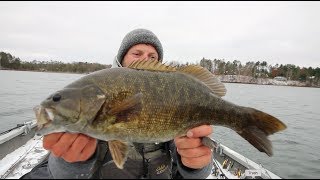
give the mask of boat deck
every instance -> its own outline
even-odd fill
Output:
[[[46,158],[49,153],[48,151],[43,148],[42,143],[42,137],[36,136],[32,137],[28,142],[9,154],[7,154],[4,158],[0,160],[0,178],[3,179],[18,179],[25,174],[29,172],[45,158]]]

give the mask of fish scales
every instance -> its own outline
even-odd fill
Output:
[[[186,78],[182,73],[162,72],[154,72],[139,70],[135,70],[123,68],[117,68],[104,71],[87,78],[90,79],[86,83],[95,79],[94,84],[100,87],[110,97],[119,98],[117,95],[124,91],[122,99],[129,97],[141,92],[143,94],[141,111],[138,115],[134,114],[128,117],[128,124],[121,126],[116,126],[118,133],[125,130],[124,137],[129,137],[134,134],[136,141],[148,142],[152,141],[155,142],[159,141],[159,137],[162,137],[166,140],[172,139],[175,135],[184,133],[187,129],[203,124],[212,124],[212,105],[215,100],[209,89],[204,85],[191,78]],[[79,81],[73,85],[68,87],[79,87],[83,86],[83,81]],[[104,130],[108,131],[110,127]],[[184,128],[180,128],[185,124]],[[110,98],[109,101],[114,100]]]

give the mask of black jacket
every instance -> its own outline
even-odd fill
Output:
[[[176,152],[176,148],[173,141],[159,144],[134,144],[130,147],[128,158],[122,170],[117,168],[113,162],[106,143],[102,141],[99,141],[97,149],[94,155],[88,160],[84,162],[70,163],[66,162],[62,158],[58,158],[50,154],[46,160],[35,168],[29,173],[20,178],[23,179],[39,179],[37,178],[54,179],[59,178],[82,179],[94,178],[101,179],[135,179],[139,178],[158,179],[172,179],[170,178],[180,179],[184,178],[189,179],[204,179],[211,174],[212,166],[212,162],[207,166],[201,169],[197,169],[197,170],[186,167],[182,164],[179,154]]]

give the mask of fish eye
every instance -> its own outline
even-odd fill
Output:
[[[59,94],[55,94],[52,98],[53,101],[56,102],[60,101],[61,97],[61,95]]]

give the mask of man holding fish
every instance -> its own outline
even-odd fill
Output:
[[[105,142],[81,133],[73,133],[61,132],[48,134],[43,137],[43,147],[51,152],[48,159],[48,163],[44,162],[39,166],[35,168],[22,178],[122,178],[194,178],[201,179],[205,178],[211,173],[212,165],[212,150],[201,142],[202,138],[209,135],[213,132],[211,125],[201,125],[190,130],[184,136],[180,136],[170,141],[158,143],[134,143],[129,146],[127,158],[124,164],[117,164],[112,160],[115,158]],[[126,67],[135,61],[152,61],[156,60],[162,62],[163,58],[163,51],[161,43],[154,33],[145,29],[135,29],[127,34],[124,38],[120,47],[117,55],[114,60],[113,67]],[[53,99],[59,100],[62,97],[54,96]]]

